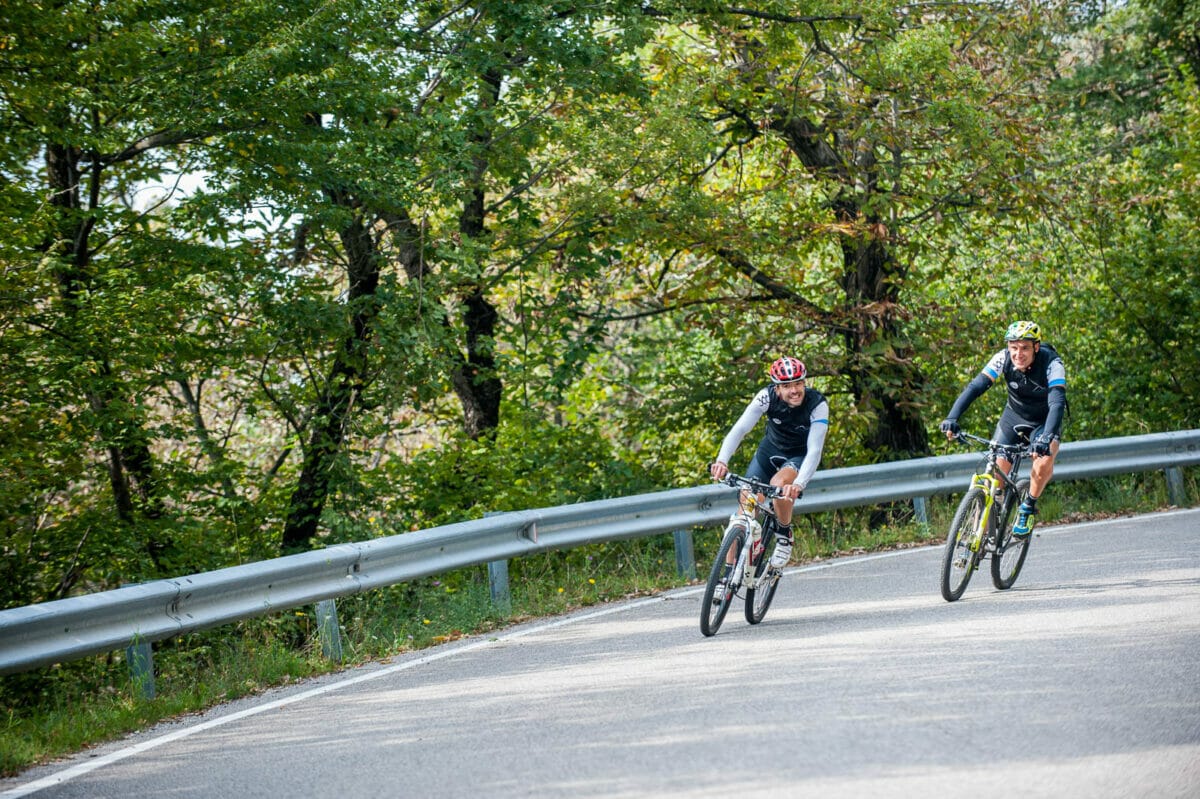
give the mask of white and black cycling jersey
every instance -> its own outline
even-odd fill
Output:
[[[766,429],[760,447],[760,454],[767,453],[789,459],[803,459],[794,482],[804,488],[814,474],[821,457],[829,420],[829,406],[824,396],[813,388],[807,388],[802,403],[794,408],[779,397],[773,386],[768,386],[758,391],[724,439],[716,460],[728,463],[741,442],[762,417],[766,417]]]

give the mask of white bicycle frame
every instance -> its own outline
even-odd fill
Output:
[[[740,575],[733,590],[742,587],[748,589],[756,589],[760,583],[766,583],[772,574],[769,569],[764,571],[761,577],[756,576],[751,565],[750,553],[754,552],[757,558],[763,556],[765,548],[762,539],[762,526],[753,510],[758,504],[757,497],[752,495],[749,499],[752,508],[748,513],[744,507],[734,515],[726,529],[726,535],[731,535],[734,527],[743,526],[747,529],[747,545],[742,548],[731,575]]]

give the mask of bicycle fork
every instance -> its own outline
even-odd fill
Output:
[[[765,549],[762,538],[762,528],[760,523],[752,517],[744,516],[735,523],[741,522],[746,531],[745,542],[734,565],[730,575],[731,588],[732,593],[743,587],[750,589],[756,588],[758,580],[755,576],[752,564],[756,562],[763,556]]]
[[[981,556],[980,551],[984,548],[995,502],[996,479],[991,475],[985,473],[973,475],[971,487],[980,489],[984,499],[984,504],[977,524],[967,544],[973,566],[977,566]]]

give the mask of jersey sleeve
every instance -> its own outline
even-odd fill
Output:
[[[1047,366],[1047,386],[1049,390],[1047,399],[1048,411],[1045,426],[1046,433],[1057,439],[1061,434],[1062,428],[1062,421],[1066,404],[1066,384],[1065,367],[1060,358],[1056,358]]]
[[[1004,349],[994,355],[985,365],[979,374],[968,383],[956,400],[947,418],[956,421],[964,414],[969,406],[989,389],[1002,374],[1007,353]]]
[[[1007,350],[1001,350],[994,355],[982,369],[982,374],[985,374],[993,383],[1002,375],[1007,355]]]
[[[817,470],[823,452],[823,448],[829,425],[829,407],[827,402],[823,401],[813,409],[807,441],[807,450],[796,477],[793,482],[803,490],[808,484]]]
[[[1054,359],[1047,367],[1047,388],[1061,387],[1065,389],[1066,385],[1066,380],[1065,367],[1060,357]]]
[[[746,407],[724,439],[716,460],[727,465],[743,439],[754,427],[767,410],[770,403],[770,388],[768,387],[759,391]]]

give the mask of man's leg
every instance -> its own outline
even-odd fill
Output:
[[[772,502],[781,526],[787,527],[791,525],[794,502],[789,499],[777,499]],[[772,486],[781,487],[792,484],[798,473],[797,469],[790,465],[785,465],[773,476],[770,482]]]
[[[777,542],[771,561],[771,565],[781,569],[786,566],[790,559],[793,541],[791,526],[794,504],[793,500],[780,498],[773,501],[773,506],[775,510],[779,524],[777,530]],[[772,477],[771,484],[778,487],[789,485],[793,482],[799,471],[793,466],[789,464],[784,466]]]
[[[1031,469],[1029,496],[1036,501],[1052,478],[1055,460],[1060,446],[1059,441],[1055,440],[1050,443],[1050,454],[1046,456],[1034,456]]]
[[[1045,456],[1033,456],[1030,477],[1030,486],[1028,495],[1018,508],[1017,517],[1013,527],[1013,534],[1017,537],[1026,537],[1031,534],[1034,524],[1034,517],[1037,512],[1037,501],[1052,477],[1055,459],[1059,449],[1059,441],[1055,440],[1050,443],[1050,454]]]

